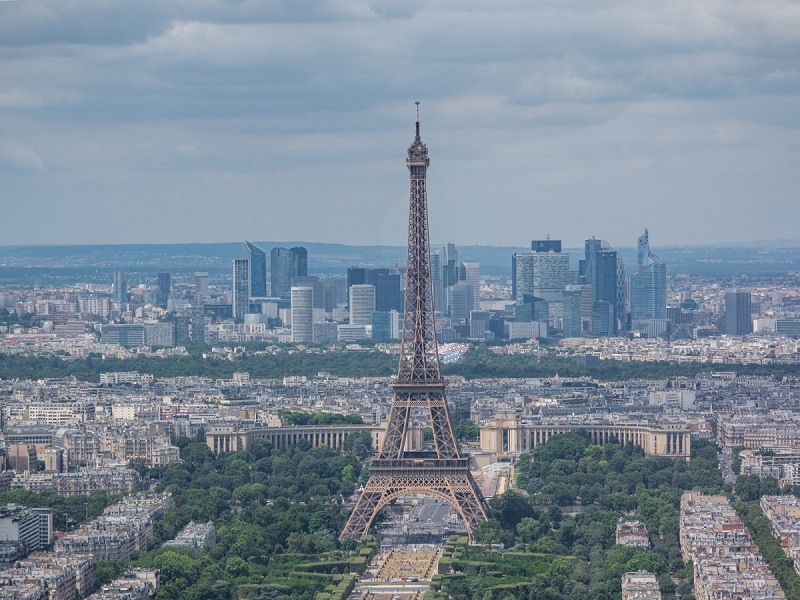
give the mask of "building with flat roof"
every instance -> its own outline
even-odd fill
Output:
[[[480,445],[482,451],[503,454],[517,455],[532,451],[537,445],[546,443],[553,435],[583,431],[589,436],[593,444],[602,445],[613,441],[617,443],[638,445],[649,455],[689,459],[691,451],[691,431],[684,423],[672,422],[628,422],[618,423],[568,418],[562,419],[555,418],[537,422],[514,419],[495,419],[480,427]]]
[[[163,544],[164,547],[175,546],[198,548],[203,548],[211,546],[216,543],[216,531],[215,524],[211,521],[204,523],[197,523],[190,521],[182,531],[177,535],[175,539],[170,540]]]
[[[751,299],[751,294],[749,290],[731,290],[726,292],[724,297],[725,303],[725,333],[732,335],[746,335],[752,332]]]
[[[780,585],[753,541],[750,534],[724,495],[706,495],[687,490],[682,496],[679,527],[681,549],[684,561],[692,560],[694,567],[694,593],[697,600],[746,599],[757,598],[761,600],[786,598]]]
[[[638,571],[636,572],[630,572],[623,575],[621,584],[622,594],[622,600],[661,600],[661,595],[657,580],[654,574],[647,571]]]
[[[357,285],[352,285],[349,290],[349,303],[350,325],[372,325],[372,316],[376,309],[376,299],[375,286],[368,284],[361,284]]]
[[[313,338],[313,287],[291,287],[291,342],[312,342]]]
[[[385,428],[373,425],[327,425],[268,427],[253,427],[243,426],[235,423],[227,424],[209,424],[206,429],[206,443],[213,453],[247,451],[256,439],[268,440],[276,448],[285,448],[295,445],[301,440],[306,440],[314,447],[323,445],[335,449],[344,448],[344,443],[348,435],[352,433],[369,432],[372,437],[374,449],[380,447]]]
[[[33,509],[14,504],[8,504],[0,507],[0,541],[23,542],[29,551],[34,551],[48,546],[52,537],[52,509],[46,508],[39,508]]]
[[[265,251],[252,243],[245,241],[244,259],[247,260],[249,267],[249,291],[250,297],[259,298],[267,297],[267,255]]]

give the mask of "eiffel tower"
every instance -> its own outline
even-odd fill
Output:
[[[407,271],[401,351],[397,379],[392,385],[393,397],[386,434],[377,458],[371,461],[368,481],[341,535],[341,539],[366,535],[379,510],[397,498],[417,494],[436,497],[447,502],[457,510],[464,522],[471,537],[479,522],[487,520],[487,510],[480,492],[469,470],[469,459],[461,457],[449,417],[445,393],[446,381],[441,377],[434,323],[434,300],[432,292],[426,183],[426,172],[429,165],[428,148],[420,139],[419,106],[417,101],[416,136],[408,151],[406,164],[410,172],[410,200]],[[434,452],[409,452],[404,450],[406,436],[413,412],[425,408],[429,414],[435,448]]]

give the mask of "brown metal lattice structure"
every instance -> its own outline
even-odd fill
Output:
[[[417,103],[416,137],[408,150],[406,163],[410,173],[410,199],[407,272],[401,352],[396,382],[392,386],[394,394],[385,437],[377,458],[371,462],[369,479],[342,533],[341,539],[366,535],[378,511],[396,498],[417,494],[432,496],[445,500],[459,512],[471,537],[477,524],[487,519],[487,510],[480,492],[469,470],[469,459],[461,457],[449,417],[445,393],[445,382],[440,371],[434,321],[434,300],[432,290],[426,184],[426,174],[429,163],[427,146],[421,141]],[[404,451],[405,437],[413,412],[423,408],[429,413],[436,455]]]

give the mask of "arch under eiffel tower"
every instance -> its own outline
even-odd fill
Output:
[[[440,372],[434,321],[434,302],[431,276],[426,181],[426,173],[429,162],[427,146],[420,139],[419,109],[417,104],[416,136],[408,151],[406,164],[410,172],[410,200],[407,271],[401,351],[397,378],[392,387],[394,394],[385,438],[376,459],[371,461],[368,481],[341,535],[341,539],[365,535],[379,510],[397,498],[418,494],[440,498],[454,507],[462,518],[471,537],[478,523],[487,519],[487,510],[480,492],[469,470],[469,459],[461,457],[449,417],[445,393],[446,383]],[[436,452],[404,452],[406,434],[414,409],[428,409]]]

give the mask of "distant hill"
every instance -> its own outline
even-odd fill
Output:
[[[41,285],[57,285],[73,281],[106,281],[113,270],[123,270],[142,274],[142,280],[149,280],[157,271],[188,272],[201,270],[219,274],[229,273],[232,259],[242,257],[243,243],[158,244],[0,246],[0,285],[36,284]],[[667,263],[670,275],[681,273],[725,277],[735,275],[774,274],[800,271],[800,242],[789,242],[785,245],[765,241],[764,245],[750,244],[653,248],[654,252]],[[350,266],[404,266],[407,248],[400,246],[359,246],[306,242],[254,242],[268,252],[275,246],[305,246],[309,254],[309,272],[325,274],[344,273]],[[457,246],[460,260],[480,262],[483,274],[510,276],[512,253],[530,251],[525,247],[499,246]],[[628,273],[632,273],[636,263],[635,247],[618,248],[622,256]],[[583,254],[583,248],[569,248],[574,269]],[[442,247],[434,244],[434,251]]]

